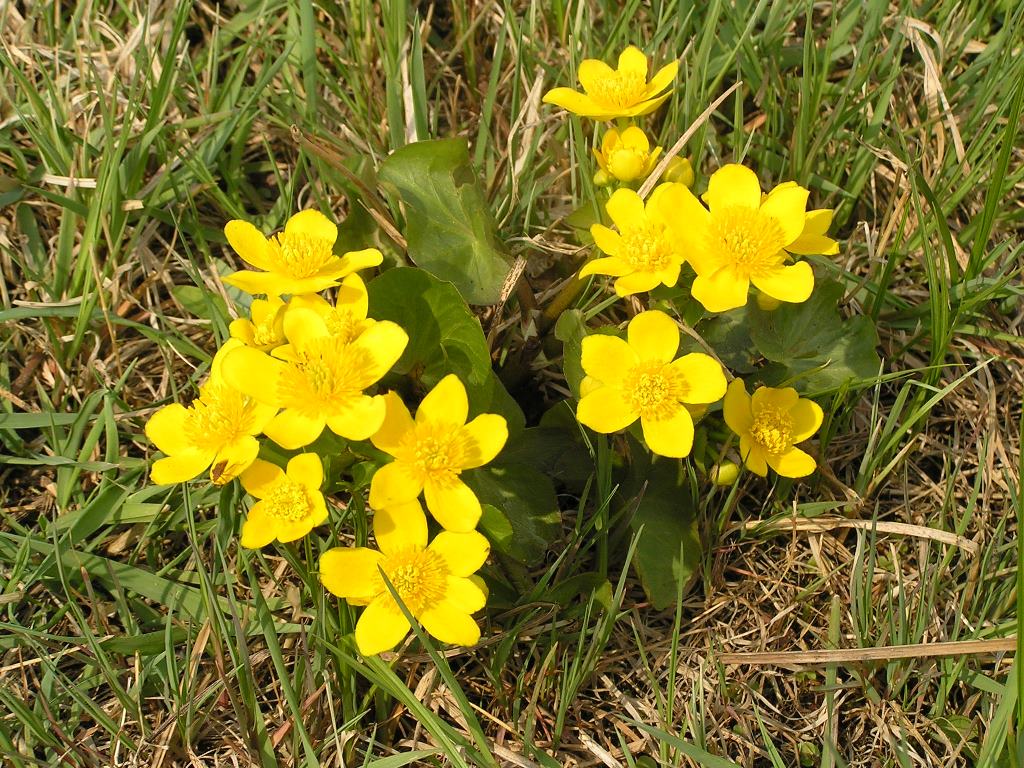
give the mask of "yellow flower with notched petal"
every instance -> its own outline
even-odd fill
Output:
[[[416,499],[422,490],[428,508],[435,519],[447,530],[462,532],[474,529],[481,515],[481,505],[475,494],[458,476],[464,470],[479,467],[492,461],[502,449],[508,437],[506,420],[498,414],[481,414],[468,423],[468,401],[465,387],[456,375],[448,374],[429,392],[420,404],[414,421],[399,395],[393,392],[386,394],[386,416],[380,429],[371,439],[376,447],[395,457],[393,462],[383,465],[372,477],[370,492],[370,505],[375,508],[385,508]]]
[[[313,528],[326,522],[328,515],[326,503],[320,488],[323,482],[323,469],[320,457],[312,453],[296,455],[290,459],[285,470],[272,463],[258,459],[241,475],[240,480],[246,491],[258,500],[249,511],[242,527],[240,543],[245,548],[260,548],[275,540],[282,542],[294,541],[308,534]]]
[[[593,152],[602,171],[612,176],[620,182],[629,183],[648,176],[653,169],[662,150],[660,146],[651,150],[650,143],[644,131],[635,126],[630,126],[621,132],[614,128],[609,128],[603,136],[601,149],[594,148]]]
[[[614,336],[596,334],[585,337],[582,343],[582,366],[586,374],[581,386],[582,397],[577,407],[577,417],[580,422],[600,433],[611,433],[625,428],[640,419],[645,440],[653,453],[669,457],[686,457],[692,449],[694,430],[693,418],[687,406],[713,403],[722,398],[726,390],[726,381],[721,365],[707,354],[691,353],[674,360],[680,341],[678,325],[667,315],[657,310],[651,310],[636,315],[627,325],[627,341]]]
[[[333,251],[338,232],[336,225],[317,210],[306,210],[291,216],[284,230],[268,239],[253,224],[240,220],[232,220],[225,227],[225,234],[230,245],[243,260],[262,271],[241,270],[224,278],[224,282],[250,293],[277,296],[284,294],[298,295],[317,292],[337,285],[340,279],[361,269],[379,265],[382,261],[382,253],[372,248],[348,253],[338,258]]]
[[[259,402],[230,385],[223,376],[223,364],[228,354],[244,345],[236,340],[229,340],[214,357],[209,378],[200,388],[199,395],[188,407],[175,403],[160,409],[146,423],[145,434],[167,456],[154,462],[151,471],[151,480],[159,485],[183,482],[193,479],[212,465],[213,481],[217,484],[228,483],[256,459],[260,447],[256,437],[276,414],[277,408]]]
[[[247,346],[268,352],[284,343],[283,320],[286,303],[277,296],[270,296],[267,300],[257,299],[253,300],[250,309],[250,319],[238,318],[232,321],[229,327],[231,337],[239,340]]]
[[[676,285],[684,258],[682,226],[686,223],[672,207],[673,200],[679,196],[675,188],[685,189],[682,185],[669,183],[657,186],[645,205],[637,192],[629,189],[617,189],[606,204],[606,210],[619,232],[600,224],[593,224],[590,231],[598,247],[609,256],[589,261],[579,272],[580,278],[595,274],[615,276],[615,290],[619,297],[653,289],[659,284]]]
[[[223,367],[226,381],[260,402],[282,409],[263,429],[264,433],[283,448],[293,450],[312,443],[327,426],[338,435],[351,440],[366,440],[380,427],[385,415],[385,403],[382,395],[370,396],[363,392],[381,379],[400,357],[408,341],[405,331],[391,321],[375,322],[350,343],[342,336],[332,334],[328,324],[312,308],[294,307],[285,312],[284,329],[287,344],[274,349],[272,355],[247,347],[238,348],[225,357]]]
[[[708,311],[721,312],[745,305],[750,283],[769,296],[785,302],[803,302],[810,296],[814,282],[812,270],[806,262],[785,265],[791,253],[800,253],[807,219],[806,206],[809,191],[792,182],[783,183],[762,198],[759,181],[753,171],[738,164],[728,164],[711,175],[708,190],[703,196],[707,209],[687,190],[675,199],[679,217],[686,222],[687,257],[697,274],[691,293]]]
[[[373,526],[379,551],[369,548],[334,548],[324,553],[319,560],[320,580],[328,591],[352,604],[367,606],[356,623],[355,636],[358,649],[363,655],[373,655],[393,648],[408,634],[410,626],[381,575],[385,575],[411,615],[418,620],[429,634],[443,642],[465,646],[475,645],[481,633],[471,614],[483,608],[488,597],[484,581],[473,574],[486,562],[490,543],[477,531],[460,532],[442,531],[429,544],[426,518],[418,501],[414,500],[375,512]]]
[[[742,380],[736,379],[730,383],[724,402],[724,417],[727,424],[740,438],[739,450],[745,466],[757,475],[765,476],[769,466],[782,476],[792,478],[804,477],[815,471],[815,459],[794,445],[807,439],[817,431],[823,420],[823,410],[813,401],[800,398],[795,389],[760,387],[750,397]]]
[[[368,306],[368,294],[364,283],[358,275],[354,274],[345,277],[337,291],[336,301],[333,306],[317,293],[293,297],[289,303],[288,312],[294,312],[301,309],[313,311],[323,320],[332,336],[343,339],[345,343],[351,342],[376,321],[367,318]]]
[[[636,46],[629,46],[619,55],[617,68],[613,69],[600,60],[584,59],[579,66],[578,75],[584,94],[566,87],[555,88],[545,94],[543,101],[561,107],[582,117],[604,120],[645,115],[654,111],[671,95],[671,91],[661,94],[672,82],[677,74],[678,62],[674,61],[661,68],[648,83],[648,59]]]

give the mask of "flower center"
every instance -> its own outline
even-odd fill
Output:
[[[257,347],[272,347],[280,345],[284,341],[280,325],[277,321],[279,315],[276,313],[260,323],[253,323],[253,344]]]
[[[451,472],[457,472],[461,464],[459,446],[454,428],[442,428],[436,425],[427,424],[416,429],[413,435],[412,462],[422,471],[428,474],[441,474]]]
[[[189,443],[198,447],[216,451],[240,437],[251,433],[252,411],[249,398],[224,383],[209,381],[200,388],[200,396],[189,406],[184,428]]]
[[[357,337],[357,324],[359,322],[352,312],[340,308],[336,308],[328,314],[325,320],[328,330],[331,335],[340,339],[345,343],[349,343]]]
[[[306,412],[318,412],[329,411],[337,407],[341,402],[357,395],[373,381],[372,365],[373,361],[368,351],[348,344],[342,337],[324,336],[307,341],[301,346],[296,346],[294,356],[278,383],[284,408],[294,407]]]
[[[646,363],[635,367],[626,376],[623,383],[623,389],[631,405],[643,417],[659,420],[670,417],[677,409],[681,398],[685,393],[685,382],[668,366],[661,363]]]
[[[309,277],[314,274],[335,257],[333,253],[333,244],[322,238],[312,237],[306,234],[294,234],[280,233],[270,238],[269,258],[275,269],[292,278],[299,279]]]
[[[656,272],[668,268],[674,259],[672,249],[666,237],[666,229],[662,224],[647,223],[639,227],[627,228],[621,234],[623,245],[622,257],[635,271],[648,272]]]
[[[297,522],[311,515],[313,506],[308,489],[299,483],[286,477],[268,495],[264,500],[267,512],[280,520],[286,522]]]
[[[389,555],[381,564],[382,569],[402,601],[413,615],[420,615],[426,610],[438,604],[444,598],[446,589],[446,578],[449,572],[446,562],[439,554],[425,549],[407,549]],[[382,585],[383,592],[387,594],[387,587]]]
[[[608,107],[621,108],[631,106],[642,100],[646,86],[646,78],[644,74],[636,70],[617,70],[608,76],[604,77],[592,84],[592,89],[587,92],[593,99],[603,106]]]
[[[761,406],[758,411],[750,428],[750,437],[770,454],[782,454],[791,447],[792,421],[788,415],[776,408],[769,406]]]
[[[748,278],[752,275],[757,276],[780,265],[785,256],[783,232],[775,219],[754,209],[739,207],[730,207],[712,213],[710,227],[710,245],[712,252],[717,253],[720,262]]]

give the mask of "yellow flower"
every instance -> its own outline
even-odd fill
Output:
[[[353,274],[345,277],[337,291],[337,297],[334,306],[317,294],[310,294],[293,297],[290,301],[288,312],[307,310],[314,312],[323,320],[332,336],[338,337],[348,344],[376,322],[367,318],[368,304],[368,294],[364,283],[358,275]]]
[[[692,187],[695,178],[693,169],[689,158],[675,156],[671,158],[662,178],[666,182],[671,182],[680,183],[688,187]]]
[[[691,353],[674,360],[679,344],[679,329],[675,322],[663,312],[651,310],[636,315],[627,325],[627,340],[608,335],[595,334],[585,337],[582,343],[582,366],[586,374],[581,386],[582,397],[577,407],[577,417],[580,422],[600,433],[611,433],[625,428],[640,419],[645,440],[653,453],[669,457],[685,457],[691,452],[694,434],[693,418],[687,407],[691,404],[709,404],[721,399],[726,390],[726,382],[721,365],[707,354]]]
[[[807,190],[792,182],[781,184],[763,198],[758,180],[753,171],[737,164],[728,164],[715,172],[703,197],[709,208],[704,208],[687,189],[675,199],[677,213],[686,223],[687,257],[697,274],[691,293],[708,311],[721,312],[745,305],[750,283],[772,298],[789,302],[803,302],[810,296],[814,281],[810,265],[805,262],[786,265],[791,252],[800,252],[806,219]]]
[[[389,321],[376,322],[349,344],[343,336],[332,334],[327,322],[313,310],[305,307],[294,307],[285,312],[284,329],[287,344],[273,349],[273,356],[249,347],[234,349],[224,360],[224,375],[228,382],[260,402],[283,410],[263,427],[264,433],[283,448],[293,450],[312,443],[326,426],[342,437],[353,440],[365,440],[378,430],[384,418],[385,404],[383,396],[368,396],[363,392],[384,376],[401,355],[409,338],[398,325]]]
[[[619,55],[618,66],[614,70],[602,61],[590,59],[583,60],[579,66],[578,77],[585,94],[566,87],[554,88],[544,95],[543,101],[563,108],[580,116],[603,120],[644,115],[653,112],[671,95],[671,91],[661,94],[672,82],[677,74],[678,62],[674,61],[661,68],[648,83],[648,64],[646,56],[635,46],[629,46]]]
[[[324,497],[320,490],[323,480],[323,467],[319,457],[311,452],[295,456],[288,461],[286,472],[274,464],[258,459],[242,474],[240,479],[245,490],[258,500],[251,508],[242,527],[240,543],[245,548],[260,548],[275,540],[282,542],[294,541],[308,534],[315,526],[323,524],[329,516]]]
[[[479,467],[493,460],[504,446],[508,435],[506,420],[501,415],[482,413],[467,424],[468,402],[465,387],[455,375],[449,373],[421,401],[414,420],[400,397],[392,391],[386,395],[386,416],[380,429],[371,439],[376,447],[395,457],[393,462],[384,465],[372,476],[369,505],[379,509],[414,500],[423,490],[427,507],[436,520],[447,530],[461,532],[473,530],[481,516],[481,505],[475,494],[458,476],[464,470]]]
[[[787,246],[787,250],[793,253],[804,255],[835,255],[839,253],[838,241],[825,236],[832,223],[833,213],[832,209],[815,209],[807,212],[803,232],[794,242]]]
[[[258,402],[231,386],[223,376],[223,362],[232,351],[243,346],[238,340],[229,340],[214,357],[209,378],[200,388],[199,396],[188,407],[175,403],[160,409],[146,423],[145,434],[167,456],[154,462],[151,471],[151,480],[158,485],[183,482],[193,479],[212,465],[211,477],[217,485],[228,483],[255,460],[259,449],[256,437],[276,413],[276,408]]]
[[[740,454],[746,467],[756,474],[766,476],[768,466],[784,477],[796,478],[810,475],[817,468],[814,459],[794,445],[807,439],[817,431],[823,420],[822,409],[812,401],[800,398],[795,389],[760,387],[750,397],[742,380],[736,379],[730,383],[724,402],[724,417],[727,424],[740,438]]]
[[[474,574],[485,562],[489,552],[488,540],[476,531],[439,533],[429,544],[426,519],[418,501],[414,500],[390,508],[377,510],[374,516],[374,533],[379,551],[367,547],[330,549],[320,557],[320,580],[328,591],[352,604],[367,606],[356,623],[355,636],[358,649],[363,655],[372,655],[394,648],[406,635],[411,627],[380,574],[385,575],[411,615],[417,619],[428,633],[442,642],[466,646],[475,645],[481,633],[471,614],[483,608],[488,597],[484,582]]]
[[[270,296],[267,300],[257,299],[253,300],[250,309],[250,319],[238,318],[232,321],[229,327],[231,337],[239,340],[247,346],[267,352],[284,343],[283,320],[286,303],[277,296]]]
[[[383,254],[372,248],[348,253],[339,258],[332,252],[338,233],[336,225],[317,210],[306,210],[292,216],[287,223],[284,231],[267,239],[253,224],[240,220],[232,220],[225,227],[225,234],[230,245],[243,260],[262,271],[241,270],[224,278],[224,282],[250,293],[277,296],[284,294],[298,295],[317,292],[338,285],[338,280],[358,270],[379,265]]]
[[[619,188],[606,203],[606,210],[619,231],[615,231],[601,224],[593,224],[590,230],[596,245],[609,256],[590,261],[580,271],[580,278],[595,274],[616,276],[615,290],[619,297],[653,289],[659,284],[676,285],[684,258],[684,237],[682,228],[686,223],[673,207],[674,199],[680,197],[676,188],[686,189],[679,184],[662,184],[655,189],[645,205],[636,191]]]
[[[652,151],[646,134],[637,126],[630,126],[620,133],[616,128],[609,128],[604,135],[600,151],[594,147],[593,151],[601,170],[625,184],[648,176],[653,169],[662,150],[659,146]]]

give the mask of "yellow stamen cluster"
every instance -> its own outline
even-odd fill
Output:
[[[740,207],[731,207],[712,215],[709,225],[708,249],[717,252],[721,263],[732,266],[737,272],[747,276],[756,275],[779,264],[786,255],[782,249],[785,242],[781,229],[774,219],[763,215],[759,211]]]
[[[769,454],[780,454],[791,446],[792,419],[786,414],[777,408],[765,405],[756,415],[750,428],[750,434],[753,440],[765,449]]]
[[[265,499],[268,513],[280,520],[294,522],[309,516],[312,511],[313,505],[307,488],[298,482],[285,478]]]
[[[411,614],[419,614],[442,600],[445,594],[446,580],[449,570],[443,558],[435,552],[428,549],[406,549],[392,554],[383,560],[380,567]],[[397,611],[397,604],[391,603]],[[382,591],[387,589],[382,585]]]
[[[673,252],[671,246],[667,241],[666,230],[665,226],[658,223],[648,222],[641,226],[627,229],[622,232],[622,259],[635,270],[652,272],[666,269],[671,261]]]
[[[673,412],[684,393],[684,383],[666,366],[660,363],[650,363],[635,367],[625,376],[622,387],[627,396],[632,407],[643,417],[651,419],[662,419]]]
[[[290,233],[282,232],[268,239],[270,258],[275,267],[288,276],[298,279],[309,277],[315,274],[334,257],[332,244],[324,239],[302,233]]]
[[[189,442],[201,448],[209,448],[231,442],[243,435],[250,434],[253,416],[250,400],[235,389],[219,381],[211,381],[200,387],[200,397],[189,406],[184,425],[185,435]]]

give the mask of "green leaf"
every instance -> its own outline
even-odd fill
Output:
[[[456,373],[466,386],[472,415],[485,412],[502,414],[508,421],[510,434],[518,432],[526,424],[523,413],[493,372],[487,343],[479,323],[453,285],[438,279],[420,268],[397,268],[386,271],[368,284],[369,316],[379,320],[390,320],[400,325],[409,334],[409,343],[394,369],[398,374],[410,376],[422,395],[449,373]]]
[[[520,562],[530,565],[538,563],[560,530],[560,514],[553,483],[547,476],[527,466],[508,464],[464,472],[460,477],[474,490],[484,507],[481,527],[497,550]]]
[[[593,462],[581,440],[578,425],[574,417],[570,425],[546,426],[528,428],[510,439],[495,464],[522,464],[541,472],[575,492],[580,492],[594,471]]]
[[[696,330],[707,344],[711,347],[722,362],[731,370],[737,373],[744,374],[753,372],[760,355],[753,347],[750,328],[746,320],[746,314],[743,308],[708,317],[697,325]],[[683,335],[679,354],[705,351],[690,337]]]
[[[871,379],[879,374],[880,360],[876,351],[877,334],[870,320],[862,316],[843,320],[837,310],[837,305],[844,292],[843,287],[834,280],[818,281],[810,298],[801,304],[785,304],[772,311],[762,310],[753,302],[746,308],[751,338],[758,351],[768,360],[778,364],[775,376],[804,391],[821,391],[834,389],[853,379]]]
[[[574,396],[578,398],[580,391],[580,383],[585,375],[581,364],[582,346],[582,340],[588,333],[584,315],[581,310],[573,309],[562,313],[556,322],[554,331],[556,338],[563,342],[563,372]]]
[[[700,562],[701,549],[697,531],[696,509],[689,489],[679,479],[679,462],[660,458],[652,463],[648,452],[631,439],[631,455],[637,457],[620,489],[618,507],[626,511],[630,529],[640,533],[633,561],[644,589],[656,610],[661,610],[673,604],[690,581]]]
[[[487,206],[483,190],[469,161],[467,141],[460,138],[415,142],[396,151],[382,163],[379,175],[381,180],[395,186],[405,206],[406,226],[405,231],[409,256],[414,263],[442,279],[451,281],[469,303],[484,305],[496,303],[511,265],[497,237],[497,226]]]

